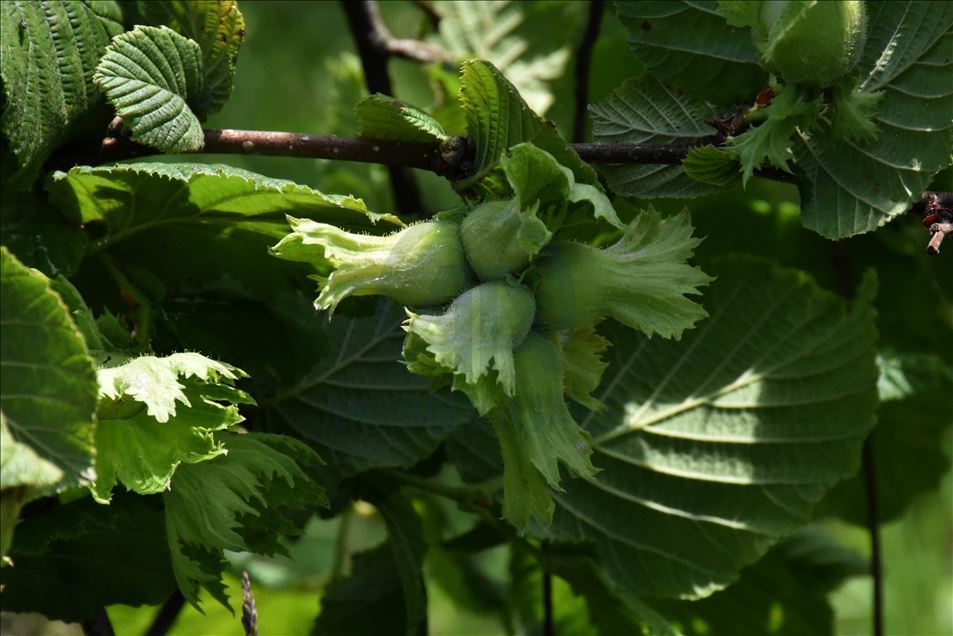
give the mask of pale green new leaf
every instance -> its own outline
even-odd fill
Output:
[[[648,72],[659,80],[673,85],[689,95],[721,105],[731,105],[737,102],[751,101],[767,81],[767,72],[759,65],[760,59],[748,29],[731,27],[719,13],[718,3],[713,0],[621,0],[616,2],[617,14],[631,34],[630,42],[635,53],[644,63]]]
[[[693,179],[700,182],[720,187],[731,187],[741,184],[740,166],[738,159],[727,152],[711,145],[691,147],[682,163],[682,167],[685,173]]]
[[[449,138],[441,125],[424,111],[388,96],[380,94],[375,94],[360,100],[354,108],[359,122],[362,138],[418,142],[437,142]]]
[[[471,58],[481,58],[495,65],[516,87],[533,111],[543,115],[554,102],[553,91],[549,84],[562,76],[570,55],[570,46],[566,44],[555,50],[541,54],[515,31],[527,20],[530,7],[526,3],[507,0],[475,0],[468,2],[442,1],[434,4],[442,16],[439,27],[440,42],[458,62]]]
[[[202,50],[198,44],[167,27],[140,26],[112,40],[96,70],[94,79],[125,124],[132,130],[132,139],[167,153],[197,151],[204,145],[204,136],[199,119],[189,106],[202,96],[205,89],[203,71]]]
[[[327,355],[319,361],[310,372],[287,385],[278,387],[275,395],[260,401],[273,423],[317,445],[322,455],[345,473],[354,473],[385,466],[411,466],[431,454],[446,436],[474,416],[464,399],[430,390],[428,379],[409,373],[400,361],[404,332],[399,328],[404,315],[401,308],[381,298],[373,315],[356,317],[335,316],[327,328],[326,337],[331,346]]]
[[[147,24],[168,26],[180,34],[198,43],[202,50],[204,83],[202,93],[189,100],[190,104],[200,116],[213,114],[221,109],[231,93],[233,85],[236,59],[245,35],[244,20],[236,0],[140,0],[135,4],[141,17]]]
[[[142,356],[119,366],[98,369],[99,398],[120,402],[126,396],[145,405],[149,416],[162,424],[176,415],[176,401],[191,407],[190,402],[183,391],[184,387],[178,380],[180,376],[185,380],[194,377],[206,382],[216,382],[221,379],[234,381],[245,374],[236,368],[207,358],[197,353],[176,353],[166,357]]]
[[[609,199],[600,188],[590,184],[577,182],[572,170],[559,164],[553,155],[529,143],[524,143],[513,147],[502,156],[500,164],[512,189],[516,193],[520,206],[524,210],[538,203],[544,210],[548,204],[560,206],[567,200],[572,203],[586,203],[592,207],[594,216],[621,230],[624,227]]]
[[[806,99],[802,91],[794,85],[788,85],[779,89],[769,105],[762,110],[766,119],[759,126],[751,128],[741,134],[730,139],[729,146],[733,155],[737,156],[742,168],[742,181],[746,184],[757,168],[769,165],[787,172],[791,172],[788,164],[794,157],[792,150],[793,138],[798,130],[808,128],[814,121],[821,108],[820,99]]]
[[[182,466],[174,474],[170,491],[164,494],[166,526],[174,573],[180,589],[187,600],[198,608],[200,587],[204,587],[216,600],[229,607],[221,577],[225,566],[222,550],[247,551],[268,555],[284,552],[279,536],[300,534],[300,530],[283,516],[284,510],[328,505],[323,489],[313,482],[306,471],[320,463],[320,459],[301,442],[284,436],[253,433],[241,435],[227,434],[217,438],[224,444],[227,453],[210,461]]]
[[[953,35],[953,4],[942,2],[892,1],[867,2],[868,26],[867,44],[857,70],[860,76],[859,91],[867,96],[882,90],[883,95],[872,121],[878,130],[876,140],[859,142],[832,135],[826,126],[812,131],[800,131],[800,139],[794,148],[797,164],[808,180],[800,185],[803,225],[829,238],[841,238],[873,230],[906,211],[928,185],[937,172],[951,163],[953,144],[953,58],[950,52]]]
[[[3,459],[3,485],[26,485],[32,473],[48,485],[56,470],[62,473],[64,486],[89,482],[93,477],[93,424],[96,405],[96,375],[86,345],[61,299],[51,288],[49,279],[39,272],[25,267],[3,247],[1,252],[0,295],[2,299],[0,361],[0,406],[7,428],[9,449],[15,457],[27,457],[27,448],[48,465],[9,463]],[[18,475],[11,471],[18,466],[27,469],[30,474]]]
[[[677,342],[649,339],[628,330],[608,329],[612,360],[599,396],[607,408],[588,415],[582,423],[592,435],[593,463],[602,469],[596,480],[565,482],[566,493],[553,493],[557,506],[550,533],[557,538],[592,542],[617,585],[638,594],[692,598],[706,596],[732,582],[742,567],[757,560],[773,543],[806,523],[823,492],[858,469],[861,445],[873,425],[877,398],[877,370],[874,357],[875,329],[871,300],[876,284],[867,277],[849,314],[838,297],[817,287],[806,275],[754,259],[738,258],[713,268],[718,277],[704,297],[711,318]]]
[[[233,381],[244,375],[240,370],[194,353],[178,353],[162,358],[142,356],[117,367],[99,369],[98,374],[100,388],[99,421],[95,435],[97,477],[92,493],[100,502],[108,502],[117,481],[138,494],[154,494],[168,490],[171,478],[180,464],[206,461],[226,452],[212,434],[242,421],[237,403],[255,403],[248,395],[232,386]]]
[[[57,144],[64,140],[71,125],[100,100],[100,94],[93,82],[93,71],[111,37],[122,31],[120,8],[115,1],[68,1],[29,2],[20,0],[0,2],[0,48],[2,55],[3,110],[0,116],[0,127],[18,166],[13,179],[28,185]]]
[[[603,360],[602,355],[612,346],[609,341],[597,333],[594,328],[590,327],[571,332],[561,332],[556,335],[561,364],[564,373],[563,388],[566,395],[577,402],[592,410],[602,409],[602,404],[591,395],[599,385],[608,363]]]
[[[554,505],[548,490],[562,491],[559,466],[564,465],[575,478],[592,479],[597,471],[590,460],[591,450],[589,436],[573,419],[566,404],[562,388],[563,371],[557,346],[542,336],[531,333],[515,352],[516,389],[515,396],[504,399],[499,410],[491,414],[491,421],[497,433],[504,461],[503,515],[522,531],[534,516],[546,526],[551,522]]]
[[[595,171],[582,161],[550,123],[545,121],[530,109],[517,90],[495,66],[483,60],[467,60],[462,66],[460,100],[466,117],[467,131],[475,146],[476,155],[474,159],[475,174],[462,182],[461,187],[465,187],[478,183],[495,166],[505,151],[521,142],[530,142],[548,152],[562,165],[570,169],[578,180],[584,183],[596,183]]]
[[[715,129],[705,122],[717,115],[716,111],[702,100],[679,94],[673,89],[651,77],[626,81],[607,98],[592,107],[593,140],[600,143],[650,143],[687,145],[697,143],[715,134]],[[612,190],[626,196],[645,197],[695,197],[718,191],[717,187],[698,182],[685,174],[681,165],[645,164],[609,165],[601,167]]]

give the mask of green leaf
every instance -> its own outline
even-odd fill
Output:
[[[399,567],[393,552],[388,545],[382,545],[372,550],[353,554],[351,573],[346,577],[332,582],[325,591],[321,599],[321,612],[311,632],[312,636],[379,636],[381,628],[381,618],[385,616],[389,627],[394,633],[407,633],[404,628],[409,627],[403,594]]]
[[[360,100],[354,108],[359,122],[362,137],[373,139],[419,142],[437,142],[449,138],[441,125],[429,115],[416,107],[406,104],[392,97],[380,94],[375,94]]]
[[[627,80],[608,97],[591,108],[593,123],[593,141],[601,143],[631,143],[696,144],[715,134],[714,128],[706,122],[718,114],[706,101],[681,94],[652,78]],[[600,169],[606,176],[611,189],[621,195],[639,197],[671,197],[676,198],[695,197],[717,191],[715,187],[701,183],[685,175],[681,165],[643,164],[631,165],[604,166]]]
[[[404,334],[400,327],[403,314],[399,307],[381,299],[373,315],[360,317],[335,316],[326,331],[327,352],[308,373],[278,387],[276,394],[259,401],[274,423],[316,444],[324,457],[346,474],[387,466],[409,467],[431,454],[452,430],[472,418],[472,411],[464,400],[428,390],[428,379],[410,374],[399,361]]]
[[[760,58],[747,29],[730,28],[718,10],[718,4],[712,0],[649,1],[645,0],[621,0],[616,2],[618,16],[631,34],[630,42],[635,53],[644,63],[648,72],[659,80],[671,84],[689,95],[720,105],[731,105],[740,101],[750,101],[767,82],[767,73],[760,65]]]
[[[616,585],[639,594],[693,598],[706,596],[736,580],[739,569],[759,559],[771,545],[809,520],[813,507],[827,489],[858,469],[861,444],[873,425],[877,400],[874,352],[873,279],[867,277],[849,314],[840,298],[817,287],[806,275],[748,257],[723,261],[705,299],[710,318],[678,342],[649,339],[626,330],[607,328],[613,357],[600,398],[607,408],[587,416],[581,423],[592,435],[593,463],[601,469],[597,479],[567,481],[565,493],[552,493],[557,505],[550,533],[556,538],[592,542]]]
[[[596,175],[592,168],[580,160],[578,156],[560,136],[553,125],[543,120],[529,108],[516,89],[497,68],[488,62],[480,60],[468,60],[462,65],[460,100],[466,116],[468,134],[475,144],[474,175],[464,180],[459,187],[465,188],[477,183],[495,166],[504,152],[513,146],[523,142],[532,142],[538,147],[550,153],[562,165],[572,170],[576,178],[583,183],[595,183]]]
[[[20,521],[11,555],[13,566],[0,568],[0,583],[3,587],[3,607],[5,612],[39,612],[49,619],[75,623],[96,617],[107,604],[158,605],[165,601],[175,589],[162,513],[158,498],[120,495],[108,506],[97,505],[88,497],[41,511]]]
[[[624,229],[624,225],[619,219],[610,201],[600,188],[586,183],[577,183],[573,171],[559,164],[553,155],[529,143],[522,143],[508,150],[501,159],[500,164],[510,185],[516,194],[521,208],[525,210],[537,204],[544,208],[549,204],[562,205],[567,200],[572,203],[587,203],[592,207],[594,217],[600,219],[617,228]]]
[[[607,365],[600,356],[611,346],[610,342],[598,334],[592,326],[571,332],[564,332],[557,334],[561,364],[564,372],[563,387],[567,396],[590,409],[595,410],[602,408],[602,404],[591,395],[599,385]]]
[[[522,2],[477,0],[469,2],[439,2],[435,5],[441,13],[439,40],[456,60],[461,62],[470,58],[482,58],[493,64],[510,79],[533,111],[543,115],[554,102],[554,90],[551,83],[562,77],[570,57],[570,46],[563,40],[558,48],[546,52],[540,43],[526,41],[530,33],[520,33],[520,27],[534,22],[533,7]]]
[[[949,79],[953,70],[953,58],[949,54],[949,41],[953,34],[953,5],[945,2],[917,2],[909,1],[867,2],[868,24],[867,44],[857,70],[860,77],[858,88],[861,94],[884,92],[873,119],[879,133],[874,141],[851,142],[833,134],[825,127],[800,132],[794,151],[798,166],[807,179],[800,186],[803,225],[829,238],[841,238],[873,230],[905,212],[940,170],[950,164],[953,145],[953,86]]]
[[[165,357],[143,356],[120,366],[104,368],[98,371],[99,397],[118,402],[127,396],[146,405],[148,415],[161,423],[169,422],[170,417],[176,416],[176,402],[181,402],[188,407],[192,406],[182,389],[186,387],[177,380],[180,375],[186,380],[193,377],[213,385],[221,380],[233,381],[244,375],[242,371],[195,353],[178,353]]]
[[[28,186],[55,147],[67,137],[73,124],[100,100],[99,92],[93,82],[93,71],[111,37],[122,31],[120,10],[117,2],[107,1],[83,1],[18,2],[0,2],[0,38],[3,62],[1,72],[4,96],[0,127],[18,165],[12,179]]]
[[[732,154],[738,157],[742,167],[742,181],[746,184],[756,168],[769,165],[791,173],[788,162],[794,158],[792,151],[793,138],[799,129],[806,129],[814,122],[821,107],[820,99],[808,97],[802,89],[794,85],[786,85],[779,90],[769,105],[761,111],[766,118],[762,124],[730,139],[729,144]]]
[[[682,636],[681,632],[651,607],[634,595],[622,593],[608,581],[603,571],[595,562],[588,558],[560,554],[547,559],[547,568],[569,583],[574,593],[584,598],[588,606],[588,611],[594,631],[602,636],[614,636],[620,634],[646,634],[652,636]]]
[[[188,101],[196,112],[203,116],[218,112],[230,96],[234,82],[235,62],[245,34],[244,21],[236,0],[139,0],[135,6],[138,12],[136,24],[165,25],[187,38],[197,42],[202,50],[204,83],[202,92]]]
[[[94,78],[123,121],[132,131],[132,139],[166,153],[198,151],[204,144],[204,135],[198,118],[189,107],[205,90],[203,72],[202,50],[197,43],[166,27],[138,26],[132,31],[120,35],[110,44],[98,66]]]
[[[405,634],[412,636],[424,635],[428,633],[427,609],[427,593],[423,573],[423,565],[427,546],[424,540],[421,522],[412,502],[409,498],[398,492],[392,492],[383,497],[372,497],[372,501],[380,513],[387,527],[390,546],[396,567],[404,600]]]
[[[686,175],[699,182],[723,188],[730,188],[741,184],[740,173],[741,169],[738,160],[727,152],[710,145],[691,148],[682,163],[682,167]]]
[[[99,502],[108,502],[115,484],[119,482],[138,494],[156,494],[168,490],[173,474],[181,463],[195,463],[212,459],[224,453],[225,449],[212,433],[242,422],[237,403],[255,403],[247,394],[232,387],[232,382],[245,374],[239,370],[194,353],[177,353],[163,358],[143,356],[117,367],[99,369],[98,374],[100,388],[99,421],[95,435],[97,478],[92,492]]]
[[[680,627],[685,636],[704,636],[710,634],[759,634],[783,636],[833,636],[835,627],[834,612],[828,600],[828,593],[848,577],[866,574],[870,568],[861,556],[838,545],[819,532],[800,534],[778,545],[757,563],[745,569],[736,583],[709,598],[696,601],[676,601],[660,600],[652,604],[667,618]]]
[[[62,472],[65,486],[85,483],[93,478],[92,436],[96,399],[96,375],[86,345],[61,299],[50,289],[50,280],[37,271],[26,268],[3,247],[0,253],[2,272],[0,279],[2,341],[0,360],[3,371],[0,381],[0,404],[11,442],[31,449],[40,458]],[[4,484],[21,482],[30,475],[18,476],[7,472],[20,464],[14,464],[7,468],[4,460]],[[52,475],[52,467],[43,467],[44,482]],[[16,456],[25,457],[26,449],[14,449]],[[35,463],[21,466],[33,470]]]
[[[553,503],[546,488],[561,490],[559,464],[565,465],[573,476],[590,479],[598,472],[590,460],[591,450],[588,435],[573,419],[564,400],[562,383],[563,373],[557,348],[551,341],[532,332],[515,352],[516,391],[514,396],[503,401],[500,410],[490,415],[499,439],[504,461],[504,492],[503,515],[521,530],[525,528],[533,515],[547,526],[552,519]]]
[[[301,442],[284,436],[251,433],[241,435],[227,434],[220,438],[228,453],[210,461],[180,466],[173,477],[170,491],[164,494],[166,527],[175,578],[185,598],[197,608],[199,588],[204,587],[216,600],[229,607],[221,577],[224,566],[222,550],[249,551],[268,555],[284,551],[278,536],[299,534],[300,530],[283,516],[284,510],[328,504],[323,490],[313,482],[305,471],[320,462],[319,458]]]
[[[36,192],[16,192],[4,188],[0,205],[0,241],[25,265],[38,269],[51,278],[61,274],[71,276],[75,274],[86,252],[88,241],[87,237],[77,225],[66,222],[62,215],[44,202]]]
[[[121,263],[131,263],[156,275],[169,291],[224,286],[255,294],[258,298],[271,299],[296,288],[289,279],[289,266],[276,267],[277,262],[268,252],[268,247],[287,233],[286,214],[315,219],[355,231],[378,233],[392,229],[400,223],[394,216],[370,213],[362,201],[350,196],[327,195],[306,186],[222,165],[142,163],[127,165],[74,168],[67,173],[57,172],[48,186],[53,203],[77,223],[104,225],[105,233],[92,247],[96,251],[107,249]],[[301,267],[294,270],[300,274],[302,283],[313,268]]]
[[[938,488],[944,475],[948,473],[951,461],[943,446],[953,422],[953,412],[945,398],[953,393],[953,373],[936,355],[882,352],[879,358],[880,376],[878,387],[881,403],[877,412],[877,424],[869,440],[874,459],[874,477],[878,486],[877,499],[878,520],[883,524],[901,518],[918,498]],[[862,474],[841,482],[829,493],[819,507],[818,514],[834,515],[861,526],[866,526],[868,517],[866,488]]]

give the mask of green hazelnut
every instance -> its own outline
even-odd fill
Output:
[[[687,212],[663,220],[651,207],[639,215],[616,243],[603,250],[584,244],[568,242],[555,244],[535,263],[537,321],[550,330],[574,330],[588,328],[608,316],[623,324],[651,335],[680,338],[682,332],[707,315],[702,307],[685,296],[699,293],[697,288],[711,280],[701,270],[685,263],[700,240],[692,237],[692,229]]]
[[[759,44],[766,66],[789,83],[829,86],[836,80],[851,71],[859,60],[866,38],[865,6],[863,0],[769,0],[761,4],[759,17],[766,36]]]
[[[470,285],[471,273],[466,261],[457,223],[446,221],[423,222],[411,225],[391,235],[378,236],[349,233],[333,225],[288,217],[294,231],[273,248],[273,253],[282,258],[318,263],[327,260],[335,268],[326,279],[314,306],[321,310],[333,310],[341,300],[349,296],[384,295],[405,306],[433,306],[447,303]]]
[[[551,234],[542,222],[535,216],[536,206],[522,211],[517,198],[507,200],[486,202],[472,210],[461,222],[461,235],[468,262],[482,280],[496,280],[508,274],[518,274],[528,266],[531,258],[550,240]]]
[[[513,351],[526,336],[533,321],[535,302],[529,289],[511,281],[495,281],[482,284],[469,290],[455,299],[443,315],[416,314],[408,311],[409,318],[404,328],[407,332],[418,337],[427,343],[426,349],[432,354],[436,363],[462,377],[467,384],[476,385],[482,376],[489,374],[492,368],[496,374],[496,379],[506,395],[513,395],[515,383]]]

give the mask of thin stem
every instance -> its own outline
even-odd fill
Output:
[[[329,581],[335,581],[343,576],[347,559],[349,547],[349,535],[353,513],[352,508],[348,507],[341,513],[338,530],[335,543],[334,556]]]
[[[543,611],[543,636],[555,636],[553,600],[552,575],[546,567],[545,560],[540,563],[542,570],[542,589]],[[544,541],[541,546],[541,552],[545,556],[547,552],[547,545]]]
[[[575,143],[585,141],[586,117],[589,99],[589,78],[593,49],[599,34],[604,7],[604,0],[590,0],[588,18],[584,34],[577,53],[575,71],[575,118],[572,139]]]
[[[867,525],[870,538],[871,560],[871,574],[873,581],[872,618],[874,636],[883,636],[883,597],[882,564],[877,491],[873,448],[869,436],[862,448],[862,467],[867,513]],[[840,240],[832,244],[832,259],[838,279],[839,294],[848,302],[854,297],[853,266],[848,241]]]
[[[341,0],[341,6],[345,15],[362,64],[367,88],[370,93],[380,93],[391,96],[393,91],[388,69],[388,62],[392,53],[388,50],[377,27],[382,25],[377,3],[371,0]],[[390,164],[388,169],[396,208],[407,213],[418,213],[423,211],[419,190],[413,176],[406,168],[399,165]]]
[[[105,608],[103,608],[92,618],[82,622],[81,626],[84,636],[115,636],[115,632]]]
[[[165,636],[174,624],[185,603],[185,599],[180,590],[176,589],[160,608],[152,622],[146,631],[144,636]]]
[[[383,470],[382,472],[390,478],[421,490],[463,503],[470,504],[477,502],[483,502],[491,495],[502,488],[502,479],[496,479],[469,486],[453,486],[431,479],[419,477],[399,470]]]
[[[442,19],[442,15],[433,5],[429,0],[412,0],[414,5],[418,7],[427,17],[433,29],[438,31],[440,22]]]
[[[867,503],[867,521],[870,538],[871,562],[871,572],[873,579],[873,636],[884,636],[883,577],[877,489],[875,469],[874,451],[869,437],[863,445],[862,466],[865,492]]]
[[[132,306],[136,313],[136,335],[140,348],[146,352],[150,346],[152,315],[152,303],[148,296],[129,280],[127,276],[123,273],[115,259],[109,253],[99,252],[99,258],[101,262],[117,284],[119,288],[120,295]]]

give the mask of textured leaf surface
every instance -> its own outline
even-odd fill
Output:
[[[307,374],[262,402],[279,425],[290,428],[307,440],[317,443],[322,455],[346,472],[357,472],[383,466],[410,466],[429,455],[454,428],[472,418],[473,414],[466,402],[458,397],[430,391],[427,379],[409,373],[400,361],[404,333],[400,327],[403,317],[400,307],[381,299],[373,316],[349,318],[335,315],[327,330],[327,342],[333,343],[325,357]]]
[[[137,26],[133,31],[122,34],[110,44],[97,68],[94,78],[123,121],[132,131],[132,139],[167,153],[196,151],[204,145],[204,135],[198,118],[188,105],[201,97],[204,91],[202,50],[197,43],[166,27]]]
[[[316,636],[375,636],[381,633],[381,617],[387,617],[387,624],[393,633],[418,634],[405,629],[408,625],[399,569],[395,556],[389,546],[383,545],[372,550],[355,554],[350,575],[330,584],[322,597],[322,610],[311,632]]]
[[[694,144],[712,135],[717,131],[705,121],[716,116],[714,109],[701,100],[684,95],[652,78],[626,81],[606,99],[592,107],[594,141],[604,143],[639,143]],[[698,182],[686,175],[681,165],[633,164],[601,167],[613,191],[628,196],[647,197],[695,197],[718,191],[717,187]]]
[[[252,220],[263,232],[280,237],[287,233],[285,213],[293,210],[297,215],[309,218],[319,216],[327,222],[347,228],[368,229],[379,219],[397,225],[397,219],[389,215],[377,215],[369,212],[361,200],[351,196],[329,195],[291,181],[272,178],[225,165],[140,163],[128,165],[74,168],[67,173],[57,172],[49,188],[52,197],[80,222],[103,221],[110,231],[109,243],[116,243],[135,233],[178,224],[197,226],[231,224]]]
[[[459,62],[469,58],[482,58],[494,64],[516,87],[533,111],[543,115],[553,103],[553,91],[549,83],[561,77],[570,56],[570,47],[566,45],[547,53],[529,57],[539,49],[531,46],[516,30],[530,18],[527,13],[532,9],[525,3],[506,0],[477,0],[469,2],[438,2],[437,6],[442,15],[439,28],[441,42]]]
[[[101,222],[107,231],[93,249],[109,249],[120,261],[150,270],[169,290],[228,285],[255,293],[259,298],[273,298],[291,285],[288,266],[276,267],[277,261],[268,254],[268,247],[287,233],[286,214],[323,221],[353,231],[377,233],[393,230],[398,222],[395,217],[370,213],[361,200],[353,197],[329,195],[295,183],[221,165],[144,163],[129,165],[73,168],[69,173],[57,173],[49,186],[52,201],[77,222]],[[304,277],[308,269],[295,269],[307,288],[311,287]]]
[[[803,225],[829,238],[840,238],[873,230],[906,211],[941,168],[950,165],[953,148],[953,57],[950,41],[953,36],[953,4],[945,2],[891,1],[867,3],[868,23],[867,43],[858,69],[861,79],[859,87],[863,93],[884,92],[873,119],[880,133],[875,141],[853,142],[831,135],[825,128],[812,133],[802,132],[794,150],[797,162],[809,182],[800,185]]]
[[[900,518],[921,495],[936,490],[950,467],[950,457],[943,444],[953,423],[953,407],[945,397],[953,394],[953,371],[934,355],[885,352],[879,356],[880,374],[878,389],[881,402],[877,412],[877,424],[869,439],[875,458],[875,477],[880,487],[878,491],[878,513],[881,524]],[[862,476],[855,476],[838,484],[828,495],[819,507],[819,513],[838,516],[858,525],[865,526],[867,522],[865,487]]]
[[[385,95],[375,94],[361,100],[354,108],[360,124],[361,136],[373,139],[426,142],[441,141],[449,137],[439,123],[422,110]]]
[[[15,566],[0,569],[4,612],[40,612],[49,619],[78,622],[97,616],[104,606],[113,604],[154,605],[162,603],[175,589],[161,508],[156,498],[121,495],[109,506],[100,506],[87,497],[33,515],[19,522],[11,556]]]
[[[551,533],[559,538],[592,541],[616,583],[627,590],[648,595],[692,597],[705,596],[735,580],[739,568],[758,559],[777,539],[806,523],[816,502],[832,484],[857,470],[861,444],[873,424],[877,376],[873,347],[876,336],[870,302],[874,285],[868,279],[851,313],[846,315],[842,302],[796,271],[775,269],[760,260],[738,259],[714,268],[718,278],[705,296],[710,318],[677,343],[645,338],[628,331],[609,330],[613,358],[599,398],[607,407],[582,421],[592,435],[593,463],[602,470],[595,481],[566,481],[566,493],[552,493],[557,504]]]
[[[2,344],[0,348],[0,404],[11,441],[27,446],[42,459],[62,471],[66,483],[74,484],[92,479],[92,426],[95,409],[96,375],[86,346],[60,297],[51,290],[49,279],[37,271],[27,269],[3,247],[0,277]],[[4,485],[21,480],[10,474],[4,460]],[[42,470],[46,477],[51,477],[52,468],[47,466]],[[17,456],[24,457],[25,449],[15,450]]]
[[[230,385],[241,375],[241,371],[194,353],[178,353],[162,358],[143,356],[117,367],[99,369],[98,374],[100,389],[99,420],[95,436],[97,479],[93,491],[99,501],[107,502],[115,484],[121,481],[128,489],[141,494],[154,494],[168,490],[171,477],[180,463],[195,463],[212,459],[224,453],[223,445],[215,440],[213,433],[243,421],[236,404],[253,402],[249,396]]]
[[[482,60],[468,60],[462,67],[460,99],[467,123],[467,131],[476,147],[476,155],[474,159],[475,175],[466,180],[467,185],[478,181],[497,163],[504,152],[511,147],[523,142],[532,142],[555,157],[558,162],[573,171],[575,178],[584,183],[595,183],[596,175],[592,168],[581,161],[579,157],[559,135],[552,124],[544,121],[530,109],[517,90],[495,66]]]
[[[767,634],[781,636],[833,636],[835,629],[834,611],[827,598],[828,594],[848,577],[868,574],[869,566],[861,556],[837,544],[831,539],[817,532],[805,532],[778,545],[761,560],[743,571],[739,580],[727,589],[701,601],[654,601],[652,605],[680,628],[685,636],[704,636],[708,634]]]
[[[174,475],[170,491],[164,495],[166,524],[175,578],[186,599],[198,608],[199,586],[209,591],[213,597],[228,608],[228,603],[221,577],[225,565],[221,550],[248,551],[268,555],[283,551],[279,536],[300,534],[300,530],[283,516],[283,510],[328,504],[323,490],[304,472],[321,460],[300,441],[282,436],[252,433],[240,435],[226,434],[221,439],[227,450],[227,454],[206,462],[181,466]]]
[[[645,65],[648,72],[663,82],[670,83],[690,95],[723,105],[741,101],[750,101],[767,82],[767,73],[759,65],[759,56],[748,30],[730,26],[718,12],[718,4],[713,0],[687,0],[671,1],[623,0],[615,2],[618,15],[630,32],[632,48]]]
[[[180,34],[198,43],[202,50],[204,82],[202,93],[189,102],[201,116],[218,112],[227,100],[232,90],[236,58],[245,34],[244,19],[235,0],[140,0],[135,4],[143,23],[168,26]]]
[[[93,82],[93,72],[110,38],[122,31],[121,14],[118,3],[109,1],[51,1],[42,3],[19,0],[0,3],[0,43],[4,100],[0,126],[19,167],[14,178],[30,182],[54,148],[66,136],[69,126],[100,100],[99,92]]]
[[[48,276],[54,277],[60,274],[71,276],[75,273],[85,253],[88,242],[86,235],[76,226],[68,223],[61,214],[46,203],[41,193],[29,192],[15,192],[4,188],[0,202],[0,241],[25,265],[38,269]]]

